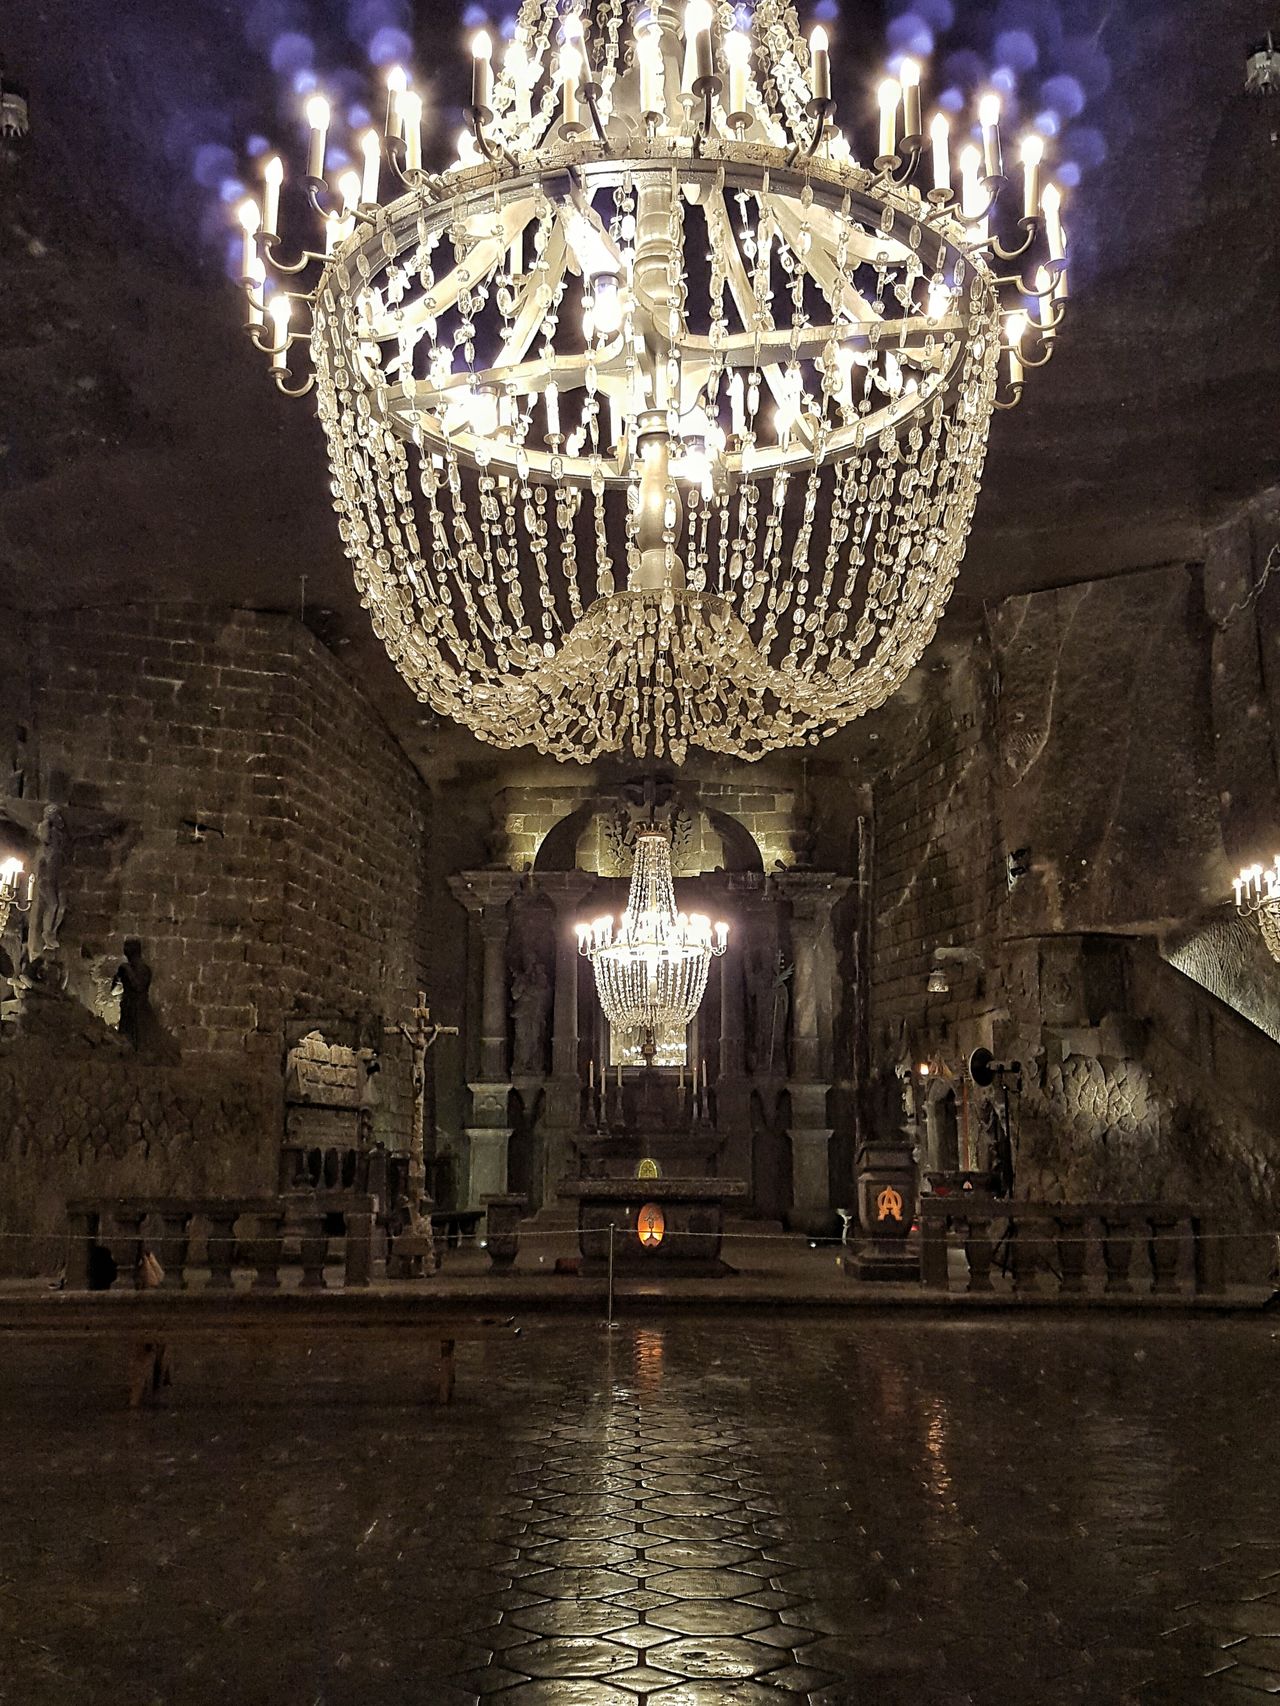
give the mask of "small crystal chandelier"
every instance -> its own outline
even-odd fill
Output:
[[[11,911],[25,912],[29,909],[34,889],[34,872],[23,882],[23,863],[16,858],[10,857],[0,861],[0,936],[7,927]]]
[[[613,918],[607,915],[577,926],[579,952],[591,961],[601,1006],[610,1024],[624,1031],[639,1032],[642,1056],[651,1063],[660,1035],[684,1031],[696,1013],[705,992],[711,959],[726,952],[728,925],[712,925],[706,915],[678,913],[676,909],[669,837],[663,829],[648,825],[637,832],[634,864],[627,905],[615,935]]]
[[[1040,176],[1046,143],[1032,132],[1020,144],[1020,194],[1008,195],[997,94],[984,94],[971,121],[923,117],[920,67],[910,60],[881,85],[867,146],[835,125],[828,40],[820,27],[805,41],[790,0],[757,0],[749,32],[730,0],[525,0],[499,71],[486,33],[475,36],[469,122],[456,162],[439,176],[422,166],[422,99],[399,68],[389,74],[384,132],[367,131],[334,188],[325,177],[332,110],[312,95],[305,192],[323,227],[323,244],[286,261],[281,246],[282,160],[266,160],[262,196],[240,207],[248,330],[281,390],[298,396],[316,386],[340,534],[375,630],[417,696],[490,742],[585,762],[617,749],[683,761],[689,744],[746,758],[820,738],[887,699],[919,659],[945,608],[971,526],[992,410],[1020,400],[1026,370],[1050,359],[1068,296],[1060,191]],[[295,371],[298,345],[309,346],[310,372]]]
[[[1234,880],[1235,904],[1240,917],[1255,918],[1264,942],[1273,958],[1280,963],[1280,853],[1269,868],[1256,864],[1244,868]]]

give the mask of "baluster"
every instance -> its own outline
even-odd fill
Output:
[[[1103,1255],[1106,1271],[1105,1292],[1113,1294],[1131,1292],[1132,1288],[1129,1277],[1134,1245],[1133,1223],[1128,1218],[1110,1218],[1103,1216]]]
[[[140,1266],[142,1247],[141,1229],[149,1210],[134,1204],[113,1204],[110,1213],[117,1234],[110,1239],[113,1254],[120,1274],[129,1276],[135,1289],[140,1289],[142,1285]]]
[[[300,1256],[303,1273],[301,1285],[304,1289],[326,1289],[324,1269],[328,1248],[325,1213],[304,1207],[297,1216],[300,1238]]]
[[[1056,1246],[1060,1275],[1059,1285],[1062,1293],[1076,1294],[1084,1291],[1087,1251],[1086,1228],[1088,1216],[1084,1213],[1057,1209],[1052,1217],[1056,1233]]]
[[[1191,1224],[1194,1241],[1194,1283],[1197,1293],[1217,1294],[1225,1290],[1225,1247],[1223,1239],[1213,1229],[1213,1223],[1201,1214],[1192,1218]]]
[[[969,1271],[967,1288],[968,1292],[987,1292],[993,1289],[990,1270],[994,1254],[994,1246],[990,1235],[991,1217],[967,1214],[961,1223],[963,1230],[964,1249]]]
[[[185,1269],[189,1254],[190,1229],[193,1213],[192,1209],[168,1207],[157,1210],[163,1230],[157,1244],[157,1257],[164,1271],[162,1288],[168,1290],[184,1290],[187,1284]]]
[[[1178,1290],[1179,1242],[1177,1230],[1182,1218],[1176,1214],[1153,1212],[1149,1217],[1151,1232],[1150,1252],[1153,1294],[1162,1295],[1176,1294]]]
[[[1033,1215],[1020,1214],[1009,1221],[1009,1238],[1012,1275],[1014,1290],[1020,1292],[1036,1289],[1036,1279],[1043,1262],[1044,1227]]]
[[[371,1207],[366,1204],[356,1208],[349,1208],[344,1211],[346,1241],[345,1264],[345,1285],[348,1289],[368,1286],[371,1282],[372,1256],[372,1244],[374,1217]]]
[[[947,1235],[949,1220],[947,1214],[921,1210],[921,1277],[923,1285],[935,1289],[946,1289],[948,1284]]]
[[[208,1289],[231,1289],[233,1285],[232,1272],[236,1254],[235,1226],[240,1214],[239,1205],[227,1204],[203,1209],[209,1224],[206,1246],[210,1277],[208,1283]]]
[[[68,1208],[68,1242],[65,1272],[65,1289],[78,1291],[89,1289],[91,1251],[99,1238],[100,1215],[97,1210],[80,1205]]]
[[[257,1235],[251,1247],[255,1276],[252,1287],[258,1290],[277,1290],[281,1284],[279,1270],[281,1263],[286,1213],[284,1206],[273,1209],[260,1211],[256,1215]]]

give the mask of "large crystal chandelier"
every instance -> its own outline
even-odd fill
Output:
[[[248,328],[284,392],[317,391],[341,536],[374,627],[417,696],[488,741],[585,761],[618,748],[682,761],[689,743],[747,758],[824,735],[888,698],[920,657],[945,607],[971,524],[992,408],[1017,402],[1026,370],[1049,359],[1068,296],[1059,191],[1040,177],[1045,142],[1033,133],[1020,145],[1020,195],[1008,196],[996,94],[983,95],[973,120],[922,119],[921,68],[909,61],[881,85],[868,139],[837,127],[825,32],[805,38],[787,0],[757,0],[752,16],[725,1],[525,0],[499,71],[486,34],[475,37],[469,124],[457,161],[439,176],[422,165],[422,101],[398,69],[389,75],[385,127],[359,139],[356,169],[327,182],[331,109],[313,95],[306,193],[323,226],[324,245],[284,261],[280,244],[283,165],[267,160],[262,199],[241,207]],[[298,345],[309,345],[311,372],[294,371]]]
[[[1256,864],[1244,868],[1234,880],[1235,903],[1239,916],[1255,919],[1264,942],[1273,958],[1280,963],[1280,854],[1277,854],[1271,868]]]
[[[706,987],[711,959],[726,951],[728,927],[699,914],[687,915],[676,910],[669,836],[654,825],[637,830],[634,865],[626,908],[616,929],[610,915],[577,926],[580,953],[591,960],[601,1007],[610,1024],[625,1032],[638,1032],[642,1055],[652,1061],[659,1037],[685,1030],[700,1006]]]

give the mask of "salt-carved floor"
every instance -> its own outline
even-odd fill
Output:
[[[145,1706],[389,1706],[476,1701],[602,1706],[651,1698],[665,1706],[792,1701],[1003,1706],[1260,1701],[1280,1690],[1280,1353],[1271,1316],[1229,1320],[1089,1317],[942,1321],[895,1315],[776,1321],[704,1316],[606,1330],[586,1320],[532,1322],[516,1345],[465,1347],[453,1409],[412,1403],[420,1387],[412,1345],[389,1354],[353,1343],[247,1352],[223,1344],[184,1355],[167,1411],[132,1416],[89,1401],[68,1348],[9,1350],[0,1381],[0,1701],[13,1706],[87,1706],[118,1699]],[[106,1351],[95,1353],[94,1398],[112,1388]]]

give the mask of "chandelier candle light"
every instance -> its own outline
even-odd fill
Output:
[[[1269,868],[1258,864],[1244,868],[1234,880],[1235,904],[1239,916],[1255,919],[1266,946],[1274,959],[1280,962],[1280,853]]]
[[[788,0],[757,0],[749,32],[726,1],[524,0],[500,69],[485,31],[473,41],[470,117],[455,163],[440,175],[422,167],[422,101],[399,68],[388,77],[385,131],[357,139],[364,170],[331,184],[325,172],[333,115],[321,94],[310,97],[306,191],[324,240],[286,261],[279,237],[280,159],[266,162],[263,201],[241,211],[247,330],[285,393],[316,391],[340,533],[375,630],[418,697],[500,747],[525,745],[582,763],[616,749],[682,761],[690,744],[744,757],[819,739],[892,695],[923,653],[948,599],[973,516],[992,410],[1018,402],[1026,370],[1048,361],[1067,300],[1066,249],[1058,187],[1042,179],[1043,139],[1024,138],[1008,197],[997,94],[983,93],[968,124],[957,118],[958,172],[946,113],[923,120],[921,66],[906,60],[880,86],[863,165],[860,138],[838,127],[826,31],[804,37]]]
[[[705,915],[677,913],[673,883],[670,838],[657,826],[639,829],[627,906],[616,930],[610,915],[576,925],[580,953],[591,961],[601,1007],[610,1024],[624,1031],[639,1032],[642,1056],[651,1064],[661,1033],[685,1030],[696,1013],[705,992],[711,959],[726,952],[728,927],[724,922],[713,925]]]

